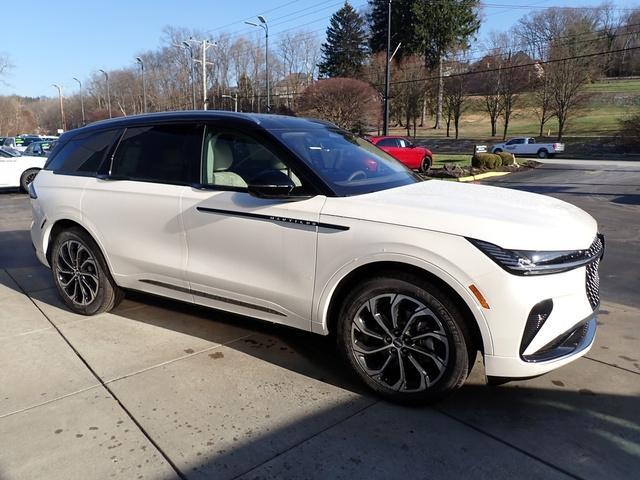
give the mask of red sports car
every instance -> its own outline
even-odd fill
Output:
[[[411,169],[416,169],[426,173],[432,165],[432,153],[429,149],[415,145],[404,137],[396,136],[378,136],[369,138],[372,143]]]

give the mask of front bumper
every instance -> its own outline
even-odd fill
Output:
[[[584,355],[590,350],[595,340],[597,324],[597,310],[586,318],[558,337],[534,354],[520,357],[505,357],[490,355],[485,355],[485,369],[487,377],[514,378],[526,378],[541,375],[567,364]]]
[[[596,256],[586,265],[563,272],[548,275],[520,276],[495,270],[477,279],[477,284],[492,307],[484,313],[492,333],[494,350],[485,354],[485,367],[487,376],[505,378],[525,378],[540,375],[566,364],[587,353],[593,344],[596,330],[596,317],[599,305],[599,286],[598,267],[604,251],[604,239],[599,235],[592,245]]]

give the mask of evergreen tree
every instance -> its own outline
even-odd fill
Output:
[[[321,45],[322,61],[319,65],[319,74],[323,77],[357,77],[367,56],[367,42],[364,19],[346,0],[344,6],[332,16],[326,33],[327,41]]]
[[[406,56],[410,56],[414,42],[414,15],[412,10],[415,0],[393,0],[391,4],[392,9],[391,18],[391,51],[393,52],[399,43],[403,44],[394,58],[398,63]],[[368,18],[370,33],[369,47],[373,53],[386,52],[387,40],[388,0],[369,0],[370,11]]]
[[[443,92],[443,58],[452,49],[465,47],[469,40],[478,30],[480,26],[480,20],[478,15],[480,0],[440,0],[436,1],[424,0],[414,0],[412,9],[414,18],[414,35],[413,50],[424,56],[427,68],[438,68],[439,74],[438,105],[435,128],[441,128]]]

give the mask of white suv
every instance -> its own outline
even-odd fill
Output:
[[[32,239],[40,261],[51,267],[59,294],[73,311],[91,316],[114,308],[128,288],[263,319],[322,334],[334,334],[339,350],[353,370],[377,393],[399,401],[431,401],[464,383],[478,351],[482,353],[489,379],[522,378],[543,374],[586,354],[594,339],[598,304],[598,265],[604,246],[593,218],[580,209],[553,198],[494,187],[423,180],[370,143],[324,122],[269,115],[250,115],[219,112],[177,112],[105,121],[64,134],[30,188],[33,213]]]

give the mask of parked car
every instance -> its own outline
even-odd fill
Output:
[[[45,163],[47,157],[32,156],[28,156],[9,150],[0,149],[0,187],[17,187],[26,192],[28,187]]]
[[[24,150],[23,155],[34,156],[42,156],[47,157],[51,149],[55,144],[55,142],[47,141],[37,141],[29,144],[27,148]]]
[[[562,143],[536,143],[536,139],[532,137],[520,137],[516,138],[513,138],[506,142],[493,145],[491,149],[491,153],[499,153],[504,151],[518,155],[535,155],[540,158],[545,158],[552,157],[558,153],[564,152],[566,146]]]
[[[22,136],[10,137],[6,137],[3,142],[3,146],[16,150],[22,153],[33,142],[42,140],[39,136],[27,135],[20,135]]]
[[[553,370],[587,353],[594,340],[598,302],[598,264],[605,248],[594,218],[575,206],[550,197],[495,187],[438,181],[425,181],[372,144],[326,122],[291,117],[204,111],[144,115],[103,121],[63,134],[30,188],[33,218],[31,236],[39,261],[50,267],[59,296],[72,311],[89,316],[113,309],[127,288],[254,317],[324,335],[333,334],[345,363],[373,390],[392,400],[431,402],[463,384],[479,351],[490,379],[531,377]],[[361,165],[376,161],[376,168],[365,172]]]
[[[424,173],[428,171],[432,164],[433,160],[433,156],[431,151],[424,147],[417,146],[404,137],[396,136],[375,136],[368,139],[375,145],[405,165],[409,168],[418,170]]]

